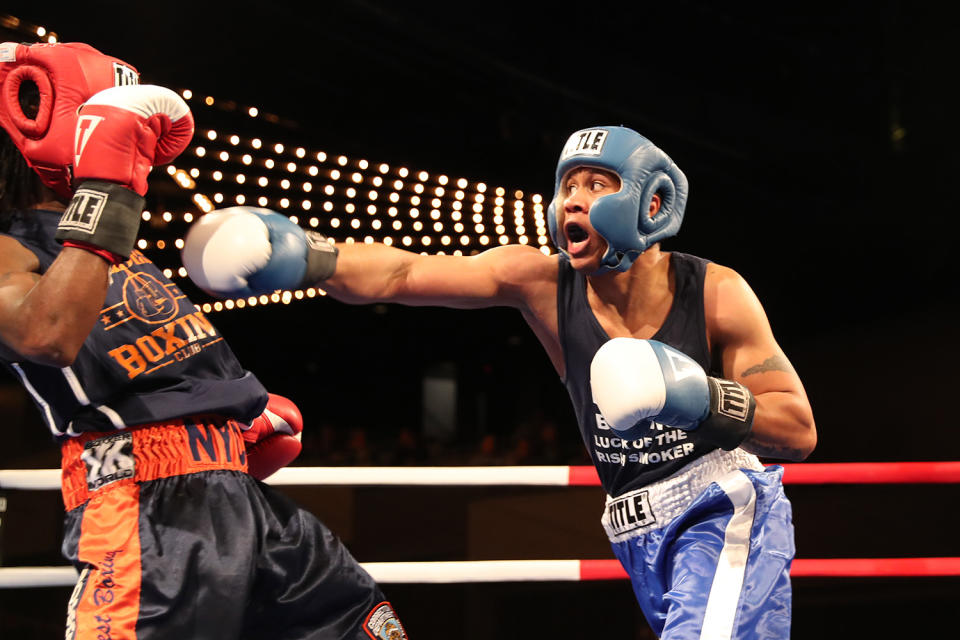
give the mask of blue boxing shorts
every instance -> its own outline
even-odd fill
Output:
[[[782,640],[790,637],[791,607],[790,567],[795,552],[791,506],[782,489],[782,466],[764,467],[754,455],[738,450],[711,452],[666,479],[614,498],[608,497],[602,523],[610,539],[613,551],[627,572],[640,605],[651,628],[663,640],[721,639],[752,640]]]

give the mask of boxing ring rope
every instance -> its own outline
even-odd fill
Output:
[[[450,584],[457,583],[626,580],[627,575],[617,560],[613,559],[585,560],[454,561],[450,562],[369,562],[360,564],[379,582],[385,584]],[[929,557],[925,558],[795,559],[791,569],[791,577],[921,577],[960,576],[960,557]],[[77,573],[71,566],[58,567],[20,567],[0,568],[0,588],[53,587],[72,587],[77,579]]]
[[[599,486],[599,479],[593,466],[497,466],[493,467],[287,467],[266,480],[272,485],[432,486]],[[579,560],[462,561],[458,562],[373,562],[360,564],[380,583],[449,583],[539,581],[582,581],[627,579],[626,573],[615,559]],[[960,461],[944,462],[824,463],[783,464],[785,484],[960,483]],[[960,557],[917,557],[913,558],[856,558],[794,559],[791,570],[792,577],[909,577],[960,576]],[[77,577],[75,569],[67,567],[0,567],[0,588],[73,586]],[[37,470],[0,470],[0,489],[27,490],[60,489],[60,469]]]
[[[266,480],[269,485],[421,486],[428,485],[461,486],[599,486],[600,482],[594,466],[542,466],[393,467],[286,467]],[[857,484],[960,483],[960,461],[941,462],[827,463],[784,464],[784,484]],[[0,489],[37,490],[60,490],[60,469],[31,470],[0,470]]]

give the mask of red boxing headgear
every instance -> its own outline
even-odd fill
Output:
[[[28,163],[39,175],[45,184],[66,200],[72,196],[72,171],[74,140],[78,108],[97,92],[113,86],[139,84],[139,75],[136,69],[120,60],[103,54],[89,45],[80,43],[24,44],[8,42],[0,44],[0,122]],[[24,82],[32,82],[39,89],[39,111],[32,117],[24,112],[20,99],[21,88]]]

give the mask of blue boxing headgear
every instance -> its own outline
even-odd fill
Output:
[[[578,131],[570,136],[561,154],[556,171],[555,195],[547,211],[549,231],[554,244],[566,256],[565,236],[558,227],[557,208],[562,206],[560,200],[564,177],[571,169],[582,166],[596,167],[614,172],[620,177],[621,187],[618,192],[601,196],[592,203],[589,213],[590,223],[608,245],[597,274],[612,270],[627,271],[637,257],[651,245],[665,238],[676,235],[681,225],[688,193],[688,183],[685,175],[664,152],[647,139],[631,129],[617,126],[603,126]],[[652,218],[647,214],[654,193],[661,196],[661,209]]]

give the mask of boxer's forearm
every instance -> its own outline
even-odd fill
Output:
[[[414,261],[422,257],[417,254],[377,243],[371,244],[337,244],[339,253],[334,274],[329,278],[316,284],[335,298],[343,302],[359,304],[380,301],[395,301],[406,291],[406,280]]]
[[[741,444],[741,448],[761,457],[795,461],[802,461],[815,449],[817,437],[812,413],[808,401],[790,392],[767,392],[756,395],[756,411],[752,430],[746,440]]]
[[[444,306],[458,308],[479,308],[497,305],[520,306],[523,300],[522,295],[505,285],[504,272],[513,273],[518,269],[517,256],[506,247],[495,248],[470,257],[451,255],[425,255],[380,244],[337,244],[339,254],[334,275],[318,284],[335,298],[348,303],[390,302],[413,306]],[[544,259],[543,255],[533,250],[537,258]],[[529,259],[530,253],[522,252]]]
[[[98,256],[80,249],[65,248],[43,276],[25,273],[7,275],[0,302],[2,308],[3,342],[26,359],[51,366],[65,366],[71,363],[99,316],[108,283],[108,263]]]

